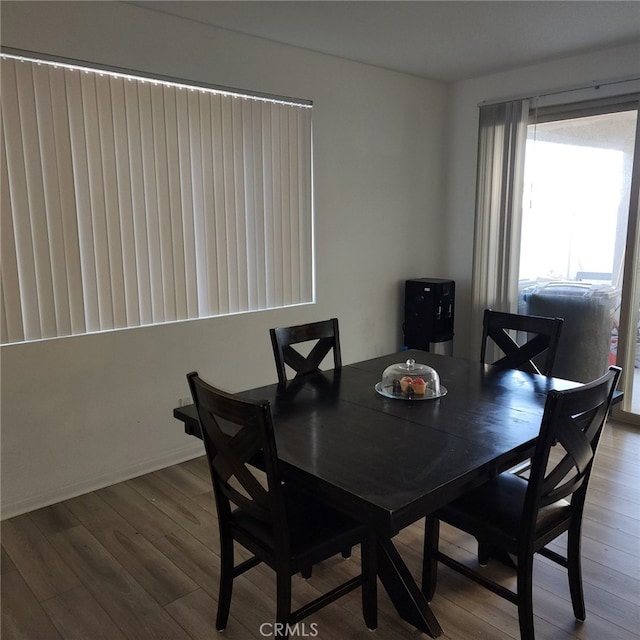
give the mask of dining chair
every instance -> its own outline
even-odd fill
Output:
[[[621,370],[613,365],[605,375],[583,386],[563,391],[549,390],[528,480],[508,472],[503,473],[427,517],[425,530],[422,585],[424,595],[429,602],[435,594],[438,562],[442,563],[517,605],[521,640],[534,640],[534,624],[532,594],[533,557],[537,552],[567,569],[574,616],[583,621],[586,615],[582,584],[580,550],[583,509],[594,458],[609,411],[613,395]],[[478,542],[479,562],[482,566],[494,552],[509,554],[515,557],[517,572],[515,591],[495,582],[481,572],[440,551],[438,545],[440,521],[473,535]],[[565,555],[546,548],[548,544],[568,531]]]
[[[493,341],[504,355],[491,364],[506,369],[518,369],[532,373],[540,373],[551,376],[563,323],[563,318],[551,318],[502,312],[486,309],[483,318],[483,330],[481,352],[481,363],[486,364],[489,339]],[[513,337],[510,332],[526,333],[527,337],[526,342],[519,344]],[[534,362],[535,358],[539,363]]]
[[[276,366],[279,384],[286,385],[288,381],[286,367],[289,366],[295,373],[296,377],[316,371],[329,352],[333,350],[333,362],[335,371],[342,368],[338,318],[288,327],[270,328],[270,335]],[[293,346],[298,345],[315,342],[306,356]],[[312,566],[302,569],[302,576],[309,579],[312,574]],[[347,547],[342,552],[343,558],[349,558],[351,554],[351,548]],[[318,384],[323,385],[325,381],[319,380]]]
[[[276,624],[274,628],[280,637],[286,637],[289,627],[345,594],[361,586],[364,621],[370,630],[377,627],[376,546],[375,536],[370,529],[308,495],[297,491],[291,483],[282,483],[269,401],[248,400],[217,389],[202,380],[196,371],[186,375],[199,419],[215,497],[220,535],[220,551],[221,563],[216,629],[223,630],[227,626],[234,579],[262,561],[276,572]],[[295,611],[291,607],[291,576],[356,544],[361,544],[361,573]],[[246,548],[253,557],[236,565],[234,558],[234,541]]]
[[[320,364],[332,349],[334,368],[338,369],[342,366],[339,333],[339,327],[337,317],[332,319],[295,326],[270,329],[270,333],[279,383],[284,385],[287,381],[286,365],[292,368],[298,376],[318,370]],[[292,346],[312,342],[316,341],[306,356],[299,351]]]

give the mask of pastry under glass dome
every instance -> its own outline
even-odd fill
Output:
[[[441,385],[439,375],[435,369],[427,365],[417,363],[414,359],[409,359],[405,362],[391,365],[384,370],[381,381],[376,384],[375,388],[378,393],[389,398],[411,400],[425,400],[438,398],[444,396],[447,392],[446,388]]]

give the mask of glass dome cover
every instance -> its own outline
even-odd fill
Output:
[[[418,363],[410,358],[405,362],[391,365],[384,370],[381,381],[375,385],[376,391],[385,397],[412,400],[424,400],[438,398],[444,396],[448,390],[440,384],[440,377],[435,369],[427,365]]]

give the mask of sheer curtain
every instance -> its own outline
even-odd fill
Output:
[[[53,63],[3,57],[0,135],[0,171],[2,235],[2,342],[16,342],[292,305],[313,300],[311,169],[311,106],[246,96]]]
[[[481,106],[480,111],[473,272],[472,297],[472,326],[481,328],[483,310],[487,308],[513,312],[517,311],[517,291],[524,164],[529,106],[529,100],[516,100],[510,102]],[[479,352],[480,334],[480,329],[474,333],[475,351]]]

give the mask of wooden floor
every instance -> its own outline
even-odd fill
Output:
[[[205,460],[197,459],[2,522],[1,604],[2,640],[22,639],[35,640],[201,640],[221,637],[231,640],[268,638],[274,613],[274,580],[270,571],[260,565],[235,581],[230,622],[223,636],[214,629],[219,564],[217,524]],[[587,620],[580,624],[573,619],[565,571],[542,557],[535,561],[535,595],[537,640],[627,640],[640,639],[640,433],[631,427],[610,423],[597,458],[588,498],[583,537],[583,559]],[[431,605],[445,631],[443,638],[454,640],[505,640],[519,637],[515,606],[441,566],[438,591]],[[327,640],[345,638],[390,640],[425,637],[398,618],[383,588],[379,591],[379,628],[373,636],[362,621],[358,590],[311,617],[297,635]],[[336,558],[316,567],[310,581],[294,578],[295,606],[359,569],[356,550],[351,559]],[[414,575],[419,576],[423,523],[418,523],[398,534],[396,544]],[[442,527],[443,547],[474,563],[475,543],[450,528]],[[505,583],[513,583],[513,575],[504,567],[490,567],[488,571],[503,572]]]

